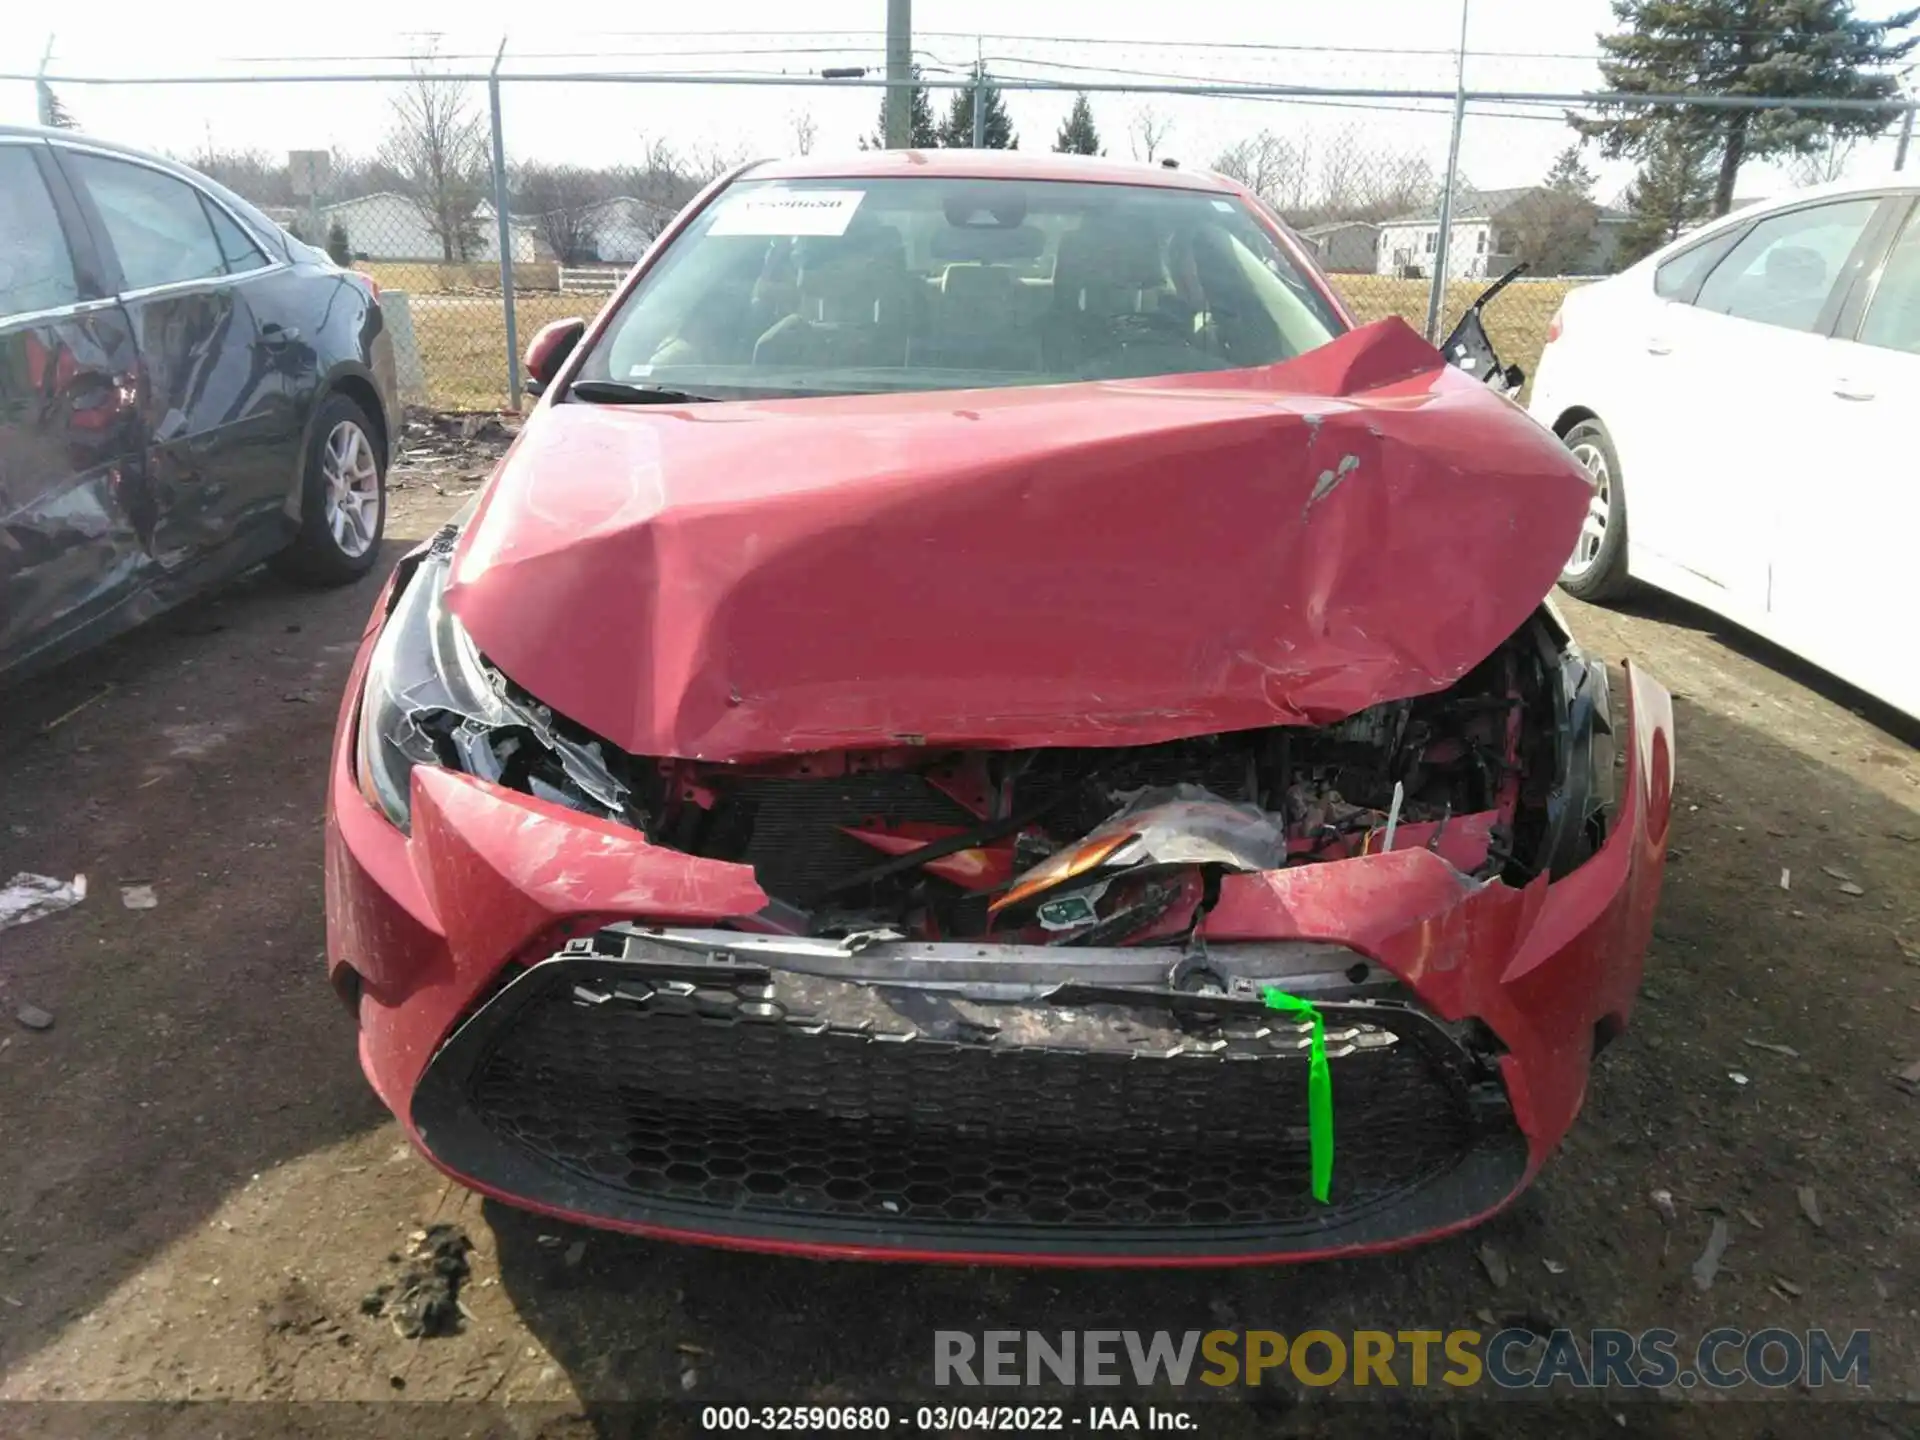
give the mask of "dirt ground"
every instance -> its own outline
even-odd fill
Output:
[[[1594,1400],[1563,1410],[1406,1396],[1369,1405],[1278,1385],[1201,1407],[1200,1433],[1433,1435],[1916,1434],[1920,1397],[1920,1103],[1891,1074],[1920,1058],[1920,763],[1915,730],[1846,688],[1678,603],[1648,597],[1617,613],[1565,605],[1588,645],[1644,666],[1675,689],[1680,754],[1673,855],[1635,1026],[1598,1061],[1582,1119],[1525,1200],[1479,1232],[1394,1256],[1289,1269],[1129,1274],[830,1265],[679,1248],[560,1226],[479,1201],[417,1160],[360,1078],[350,1023],[323,980],[320,822],[330,721],[378,580],[317,595],[257,573],[54,673],[7,689],[0,710],[0,880],[17,870],[88,877],[84,904],[0,934],[0,1401],[169,1402],[159,1408],[0,1404],[0,1434],[503,1434],[563,1437],[696,1430],[696,1412],[656,1404],[727,1397],[828,1404],[929,1396],[933,1329],[1074,1329],[1627,1327],[1869,1328],[1875,1404]],[[419,1226],[461,1223],[476,1243],[459,1334],[412,1340],[361,1307]],[[449,514],[486,471],[486,443],[417,435],[428,444],[397,474],[386,561]],[[1732,1236],[1716,1281],[1704,1294],[1690,1274],[1717,1217]],[[120,886],[152,885],[156,908],[127,909]],[[503,1409],[390,1404],[442,1399],[522,1403]],[[52,1013],[51,1029],[16,1024],[24,1004]],[[205,1398],[253,1403],[204,1411],[171,1403]],[[1804,1214],[1797,1187],[1813,1187],[1820,1225]],[[1670,1222],[1648,1196],[1671,1191]]]

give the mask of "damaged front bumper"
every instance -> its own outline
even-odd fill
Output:
[[[630,827],[429,765],[411,772],[411,834],[394,829],[354,784],[352,704],[343,708],[328,825],[329,964],[355,998],[365,1072],[429,1159],[473,1188],[536,1210],[639,1233],[747,1248],[837,1256],[1112,1265],[1260,1262],[1393,1248],[1473,1225],[1523,1188],[1578,1113],[1592,1052],[1625,1022],[1637,986],[1663,863],[1672,771],[1671,709],[1665,691],[1629,671],[1624,785],[1605,843],[1569,873],[1516,885],[1471,879],[1433,849],[1414,848],[1224,877],[1200,931],[1185,942],[1100,949],[753,935],[736,928],[767,905],[751,869],[654,846]],[[1339,1139],[1330,1204],[1309,1196],[1305,1029],[1257,1003],[1264,983],[1316,1001],[1326,1021]]]
[[[1472,1025],[1448,1026],[1401,997],[1389,974],[1342,946],[1296,943],[1235,945],[1203,955],[1152,947],[1035,954],[1031,947],[893,941],[861,946],[714,931],[611,926],[519,974],[459,1028],[430,1064],[411,1106],[420,1140],[446,1165],[540,1204],[625,1225],[743,1241],[917,1254],[1063,1258],[1233,1258],[1376,1245],[1466,1222],[1509,1195],[1526,1173],[1527,1147]],[[1308,1025],[1274,1014],[1258,998],[1263,983],[1317,996],[1340,1109],[1340,1160],[1329,1205],[1309,1196]]]

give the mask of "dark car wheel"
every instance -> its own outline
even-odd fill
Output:
[[[341,585],[357,579],[369,570],[377,558],[384,527],[386,500],[384,462],[374,427],[358,404],[344,395],[334,394],[325,399],[316,415],[303,470],[302,525],[293,543],[275,559],[276,568],[293,579],[316,585]]]
[[[1597,420],[1585,420],[1570,428],[1563,440],[1587,474],[1592,487],[1587,514],[1572,553],[1562,571],[1559,582],[1562,589],[1579,599],[1598,602],[1616,598],[1630,589],[1627,565],[1627,512],[1619,461],[1606,428]]]

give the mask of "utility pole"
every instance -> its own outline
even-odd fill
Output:
[[[888,81],[885,96],[885,145],[891,149],[906,149],[912,144],[911,118],[912,84],[911,0],[887,0],[886,72]]]
[[[504,34],[490,72],[488,84],[491,133],[490,153],[505,334],[507,385],[512,411],[519,412],[522,394],[517,338],[509,193],[503,135],[500,79],[499,74],[508,39]]]
[[[981,149],[985,146],[984,129],[984,61],[981,53],[982,43],[977,38],[977,51],[972,100],[972,149]]]
[[[1920,100],[1910,100],[1903,119],[1892,169],[1899,171],[1904,169],[1914,130],[1916,108],[1920,108]]]
[[[1461,0],[1461,25],[1457,64],[1456,94],[1448,159],[1440,204],[1434,273],[1430,293],[1426,330],[1428,341],[1439,344],[1449,264],[1449,245],[1454,194],[1457,187],[1459,154],[1464,118],[1465,94],[1465,61],[1467,45],[1469,0]]]

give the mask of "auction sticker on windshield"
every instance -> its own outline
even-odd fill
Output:
[[[866,192],[855,190],[796,190],[768,189],[749,192],[726,199],[708,233],[717,236],[838,236],[844,234]]]

